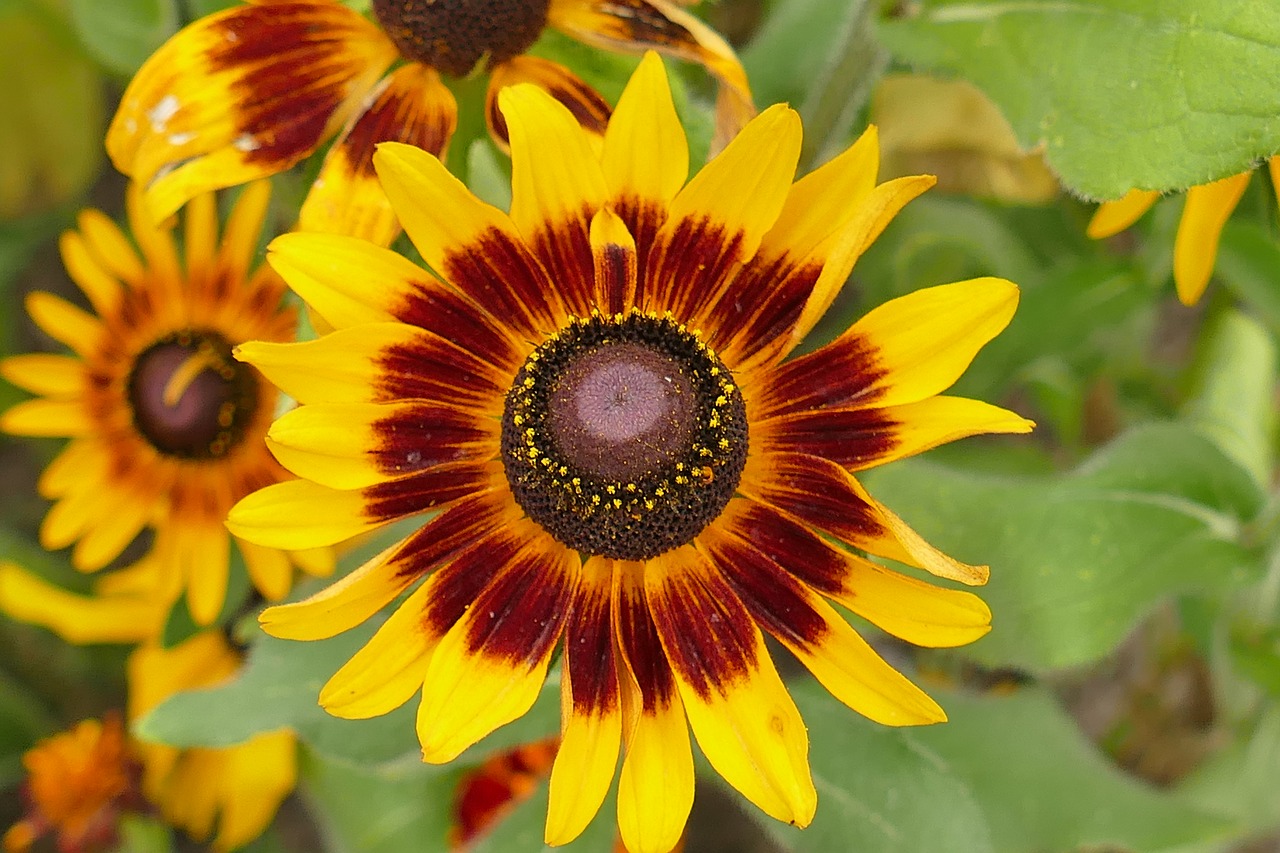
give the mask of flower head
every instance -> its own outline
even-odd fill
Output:
[[[30,354],[0,360],[0,376],[43,397],[18,404],[0,415],[0,429],[15,434],[73,438],[38,482],[42,495],[55,501],[40,530],[41,544],[52,549],[75,545],[71,562],[84,572],[103,568],[146,528],[154,528],[156,557],[165,574],[155,582],[172,600],[185,588],[191,614],[204,625],[213,621],[223,606],[230,562],[229,540],[222,522],[229,507],[244,494],[287,477],[262,443],[279,395],[252,367],[232,359],[232,347],[248,339],[283,341],[292,338],[296,313],[282,304],[284,286],[269,268],[250,269],[269,195],[266,183],[247,187],[231,215],[219,244],[213,196],[196,198],[185,212],[185,264],[179,258],[171,232],[153,225],[142,210],[138,190],[131,194],[130,219],[141,257],[125,235],[99,211],[83,211],[77,228],[62,235],[61,250],[69,273],[87,297],[96,315],[46,292],[31,293],[26,305],[37,326],[72,349],[75,355]],[[241,542],[248,572],[263,595],[277,600],[289,590],[293,571],[289,555]],[[296,563],[319,574],[332,568],[327,551],[294,555]]]
[[[1173,273],[1178,296],[1183,305],[1194,305],[1203,295],[1214,269],[1222,230],[1243,195],[1253,172],[1245,172],[1206,184],[1193,186],[1188,190],[1174,245]],[[1154,205],[1159,196],[1158,192],[1134,189],[1120,199],[1103,203],[1095,213],[1087,228],[1088,236],[1095,239],[1110,237],[1131,226]],[[1280,201],[1280,157],[1273,157],[1268,162],[1269,173],[1276,196]]]
[[[612,50],[637,52],[649,47],[706,66],[721,82],[718,129],[727,140],[754,112],[745,73],[725,40],[670,0],[609,0],[373,0],[375,24],[336,0],[299,0],[283,3],[256,0],[197,20],[166,43],[144,64],[126,91],[107,135],[107,149],[117,168],[145,185],[153,214],[163,219],[196,194],[271,175],[294,165],[331,138],[337,138],[300,213],[300,229],[352,234],[388,245],[400,229],[376,180],[371,159],[376,142],[401,141],[442,156],[456,125],[456,103],[440,76],[463,77],[480,68],[490,72],[486,118],[494,138],[505,145],[508,131],[497,105],[497,93],[507,85],[531,81],[565,104],[589,132],[602,134],[611,109],[601,96],[565,66],[525,52],[546,28],[553,28],[589,44]]]
[[[109,715],[102,720],[92,719],[82,721],[70,730],[42,740],[22,757],[27,777],[22,789],[27,815],[6,832],[3,838],[4,853],[25,853],[42,837],[52,834],[61,853],[95,853],[112,849],[118,840],[118,824],[123,811],[140,809],[142,803],[139,791],[140,766],[132,752],[119,716]]]
[[[240,501],[227,521],[236,534],[273,547],[316,547],[431,510],[420,529],[313,598],[264,611],[262,626],[276,637],[313,640],[348,630],[420,583],[321,692],[321,704],[340,717],[383,714],[421,693],[417,729],[425,760],[443,763],[531,707],[562,640],[563,738],[551,772],[547,840],[558,845],[577,836],[601,805],[625,742],[617,807],[622,840],[633,853],[667,853],[679,840],[694,795],[690,727],[711,764],[749,799],[778,820],[807,825],[816,808],[806,729],[763,644],[762,628],[795,654],[836,697],[875,720],[900,726],[944,720],[938,705],[877,655],[830,603],[834,600],[897,636],[929,647],[965,644],[989,630],[990,612],[976,596],[890,571],[849,549],[882,555],[964,583],[984,583],[988,572],[939,553],[864,490],[854,473],[972,433],[1028,431],[1029,421],[982,402],[940,395],[1012,316],[1018,290],[1005,280],[982,279],[920,291],[879,307],[824,349],[788,357],[829,305],[858,257],[899,209],[933,182],[918,176],[876,185],[877,151],[874,131],[826,166],[792,184],[802,138],[798,116],[781,105],[765,111],[687,184],[688,154],[659,58],[650,54],[632,78],[597,150],[565,108],[532,86],[511,87],[500,95],[514,156],[511,215],[477,201],[432,155],[404,145],[381,146],[374,163],[405,230],[439,278],[399,256],[359,240],[296,233],[272,243],[272,265],[336,331],[307,344],[246,343],[237,352],[304,405],[275,423],[267,437],[278,459],[302,478],[267,488]]]

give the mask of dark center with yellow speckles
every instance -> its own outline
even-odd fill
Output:
[[[521,54],[534,43],[546,25],[549,0],[373,0],[373,10],[382,27],[406,58],[424,63],[452,76],[461,77],[471,72],[480,61],[487,59],[490,64],[500,63]]]
[[[529,355],[506,397],[502,427],[502,459],[515,499],[525,512],[560,542],[585,554],[628,560],[646,560],[689,542],[720,514],[737,487],[747,456],[748,437],[745,404],[729,370],[699,338],[670,317],[636,312],[577,320]]]
[[[241,440],[258,404],[258,380],[252,368],[235,360],[229,342],[215,331],[182,331],[157,341],[139,355],[127,380],[127,395],[136,429],[161,453],[187,459],[213,459],[224,455]]]

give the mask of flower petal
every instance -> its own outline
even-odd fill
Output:
[[[579,577],[578,556],[541,533],[504,566],[440,642],[433,654],[424,685],[417,726],[425,762],[446,763],[496,728],[522,716],[535,701],[545,679],[552,652],[560,636],[567,612],[576,599]]]
[[[615,565],[611,607],[616,645],[626,753],[618,782],[618,825],[622,840],[630,853],[668,853],[680,842],[694,799],[694,770],[689,734],[680,695],[644,596],[645,563],[619,563]]]
[[[84,363],[77,358],[48,354],[27,354],[0,359],[0,375],[13,384],[33,393],[58,397],[78,397],[86,386],[86,372]]]
[[[457,123],[457,109],[454,97],[435,70],[418,63],[409,63],[393,71],[368,97],[367,103],[334,142],[299,212],[298,230],[350,235],[387,247],[400,234],[400,226],[373,169],[372,157],[377,143],[392,141],[410,144],[443,158]]]
[[[19,403],[0,414],[0,430],[13,435],[48,437],[77,437],[93,434],[98,428],[81,399],[61,400],[38,398]]]
[[[500,93],[509,87],[522,83],[530,83],[545,91],[568,110],[582,129],[598,138],[603,135],[610,118],[610,107],[600,94],[564,65],[536,56],[520,55],[500,63],[491,69],[485,108],[486,119],[490,133],[500,147],[508,148],[510,144],[508,120],[504,109],[500,109]],[[595,152],[591,151],[591,161],[595,162]]]
[[[612,561],[594,556],[584,564],[579,595],[567,619],[562,672],[562,731],[560,745],[552,768],[545,838],[547,845],[562,845],[578,837],[599,810],[615,774],[622,733],[621,701],[613,645],[613,632],[610,603],[614,568]]]
[[[199,19],[166,42],[138,71],[125,93],[107,134],[107,150],[117,168],[147,188],[147,199],[155,220],[164,220],[195,195],[274,174],[300,161],[343,124],[398,53],[378,27],[344,5],[328,2],[297,2],[266,5],[241,5]]]
[[[795,706],[772,663],[753,618],[717,570],[689,546],[662,555],[656,560],[658,571],[646,573],[645,593],[662,645],[670,662],[695,737],[710,763],[734,787],[773,818],[806,827],[816,810],[816,793],[809,773],[807,732]]]
[[[95,351],[104,332],[104,326],[97,318],[61,298],[42,291],[34,291],[27,296],[25,304],[31,318],[46,334],[64,344],[81,356],[89,355]]]
[[[168,603],[158,597],[145,595],[83,596],[68,592],[11,563],[0,563],[0,610],[13,619],[46,627],[68,641],[77,644],[102,643],[137,643],[158,635],[168,612]]]
[[[61,235],[59,243],[60,253],[68,274],[88,299],[100,316],[107,316],[118,310],[123,290],[117,278],[94,257],[84,237],[76,231],[68,230]]]
[[[1010,322],[1018,301],[1018,287],[1002,279],[984,278],[923,289],[890,301],[874,309],[828,346],[783,364],[774,371],[758,403],[758,419],[827,407],[853,408],[884,407],[916,402],[944,391],[960,377],[980,349]]]
[[[601,208],[591,220],[590,235],[594,275],[594,303],[602,312],[614,314],[622,313],[634,306],[638,273],[638,261],[635,243],[623,220],[608,208]]]
[[[619,211],[651,207],[665,219],[667,207],[688,178],[689,154],[686,136],[675,109],[666,72],[657,54],[648,51],[632,75],[618,102],[617,108],[605,133],[602,166],[615,209]],[[654,230],[637,228],[637,222],[624,216],[624,220],[641,245],[647,250],[648,241],[640,241],[641,232],[651,241]],[[661,225],[660,219],[651,228]]]
[[[1160,196],[1157,192],[1133,189],[1120,199],[1102,203],[1095,212],[1086,230],[1086,235],[1094,240],[1112,236],[1129,227],[1151,208]]]
[[[1179,299],[1186,305],[1194,305],[1203,293],[1215,266],[1219,242],[1222,230],[1241,198],[1251,178],[1250,171],[1207,184],[1190,187],[1188,191],[1174,246],[1174,277]]]
[[[269,601],[279,601],[289,593],[293,578],[293,567],[287,554],[277,549],[265,548],[244,540],[236,539],[236,546],[244,559],[246,570],[255,588]]]
[[[518,331],[536,340],[559,329],[565,315],[554,285],[522,239],[516,226],[505,213],[479,200],[431,154],[397,143],[385,143],[375,152],[374,163],[385,190],[406,232],[429,266],[495,316],[512,324]]]

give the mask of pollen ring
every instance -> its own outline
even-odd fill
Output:
[[[691,541],[723,510],[736,489],[747,457],[748,438],[745,402],[729,370],[698,336],[668,316],[633,311],[626,314],[577,318],[528,356],[506,397],[502,427],[502,460],[517,504],[534,520],[562,543],[583,553],[624,560],[646,560]]]

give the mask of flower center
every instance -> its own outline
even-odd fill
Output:
[[[497,64],[521,54],[534,43],[546,25],[549,0],[373,0],[372,7],[379,22],[405,58],[423,63],[455,77],[467,76],[482,60]]]
[[[154,343],[137,358],[127,383],[127,393],[136,429],[161,453],[188,459],[211,459],[223,456],[241,440],[258,404],[258,380],[252,368],[233,359],[231,345],[217,332],[188,330],[170,335]]]
[[[625,560],[647,560],[689,542],[720,514],[737,487],[747,456],[748,436],[745,402],[730,372],[708,346],[670,317],[636,312],[576,320],[528,356],[506,397],[502,426],[502,455],[505,471],[518,505],[558,541],[583,553]]]

